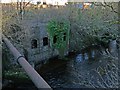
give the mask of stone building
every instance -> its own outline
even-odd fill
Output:
[[[35,63],[47,61],[49,59],[53,57],[55,57],[59,55],[59,51],[55,48],[51,46],[50,37],[47,31],[47,26],[49,19],[47,22],[47,19],[42,19],[45,21],[40,20],[40,18],[38,19],[39,18],[34,18],[32,19],[22,20],[23,29],[25,30],[25,39],[23,39],[23,53],[25,57],[29,62],[33,62]],[[66,52],[65,50],[64,55],[67,55],[69,47],[66,47]],[[65,34],[66,36],[64,36],[63,39],[66,40],[66,37],[68,35],[66,34],[65,33],[63,30],[63,34]],[[57,40],[54,36],[53,41],[55,44],[57,41]],[[69,39],[67,42],[68,45],[69,41]]]

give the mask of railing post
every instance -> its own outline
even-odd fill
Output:
[[[14,56],[17,61],[22,67],[26,72],[27,74],[33,82],[37,88],[47,88],[53,90],[51,88],[46,82],[34,69],[27,61],[26,59],[25,61],[25,59],[18,51],[10,42],[3,34],[3,40],[7,46],[10,50],[11,52]]]

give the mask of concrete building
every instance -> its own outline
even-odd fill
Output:
[[[24,41],[28,40],[27,42],[29,43],[24,43],[23,53],[26,59],[30,61],[31,62],[37,63],[39,62],[48,60],[48,59],[56,56],[60,54],[59,53],[58,50],[50,45],[51,44],[49,35],[48,34],[47,29],[46,25],[47,27],[47,23],[40,23],[37,25],[32,22],[29,22],[29,24],[31,23],[31,26],[30,26],[26,29],[29,29],[29,32],[31,36]],[[64,55],[68,54],[68,48],[70,47],[66,47],[66,52],[65,50]],[[52,40],[55,41],[55,38]]]
[[[28,61],[31,62],[37,63],[46,61],[51,58],[55,57],[59,55],[59,51],[55,48],[51,46],[51,40],[48,32],[47,31],[47,27],[48,21],[46,21],[49,18],[43,19],[45,20],[43,23],[42,20],[41,21],[39,17],[39,21],[38,19],[27,20],[23,20],[22,23],[23,26],[24,24],[24,30],[26,30],[25,40],[24,38],[23,42],[23,46],[24,46],[23,50],[23,54]],[[67,34],[64,34],[66,35],[62,38],[65,40],[61,41],[64,43],[66,39],[67,45],[69,42],[66,38],[67,36]],[[64,52],[64,55],[67,55],[68,53],[69,46],[67,46]],[[54,44],[58,41],[57,40],[54,36],[53,40]],[[65,32],[63,31],[63,34],[67,32]]]

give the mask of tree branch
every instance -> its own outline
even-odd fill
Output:
[[[105,3],[107,2],[101,3],[99,3],[93,2],[94,5],[97,6],[109,7],[114,13],[119,13],[119,12],[115,10],[115,9],[112,5]]]

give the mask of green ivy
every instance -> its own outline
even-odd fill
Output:
[[[69,22],[65,21],[61,21],[53,20],[49,22],[47,26],[47,30],[49,35],[50,41],[50,45],[52,48],[56,48],[59,52],[60,56],[62,56],[63,58],[64,54],[64,53],[68,44],[69,38],[69,29],[70,31],[69,27],[70,29]],[[54,44],[54,38],[56,35],[56,41]],[[65,41],[64,39],[65,36]]]

